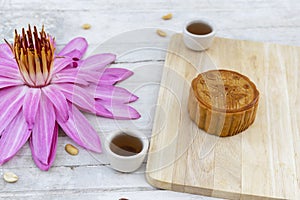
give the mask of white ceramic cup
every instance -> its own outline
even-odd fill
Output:
[[[202,51],[208,49],[211,45],[215,36],[216,32],[215,26],[210,22],[207,21],[209,20],[198,19],[194,19],[186,22],[184,26],[183,33],[183,39],[184,43],[188,48],[193,50],[196,51]],[[194,24],[194,30],[198,30],[196,31],[191,31],[191,25]]]
[[[132,172],[138,169],[141,165],[144,160],[148,150],[149,145],[149,141],[147,137],[141,132],[136,130],[119,130],[113,132],[108,135],[105,141],[105,146],[104,144],[106,154],[112,168],[118,171],[127,173]],[[119,152],[117,154],[116,148],[124,153],[124,150],[113,143],[112,142],[114,139],[123,134],[130,136],[131,136],[139,140],[142,144],[141,151],[137,153],[135,153],[131,155],[125,155]],[[128,153],[130,153],[129,150]]]

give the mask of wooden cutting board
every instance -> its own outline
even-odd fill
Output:
[[[195,52],[188,49],[184,46],[181,34],[176,34],[171,39],[168,49],[158,98],[151,142],[148,158],[146,177],[150,184],[159,188],[177,191],[231,199],[273,198],[286,199],[300,199],[300,102],[300,79],[300,48],[296,47],[220,38],[216,38],[211,48],[205,52]],[[255,123],[242,133],[233,137],[221,138],[207,134],[201,130],[193,123],[188,114],[187,106],[190,84],[193,78],[199,73],[216,68],[223,68],[237,71],[249,77],[257,86],[260,93],[260,100]]]

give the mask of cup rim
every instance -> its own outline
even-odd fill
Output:
[[[106,153],[110,154],[109,155],[119,159],[127,160],[132,159],[138,158],[146,154],[148,150],[149,145],[149,141],[147,137],[140,131],[136,130],[132,130],[126,129],[124,130],[117,130],[110,133],[108,134],[110,135],[105,138],[105,147]],[[143,145],[142,150],[138,153],[134,155],[129,156],[125,156],[119,155],[112,151],[110,147],[110,142],[111,144],[112,139],[118,135],[125,134],[130,135],[140,139]]]
[[[198,38],[203,38],[215,35],[216,31],[215,25],[213,23],[206,19],[202,18],[196,18],[188,20],[185,23],[184,28],[184,32],[190,36]],[[211,32],[207,34],[201,35],[194,34],[188,31],[187,28],[188,26],[192,24],[193,23],[201,23],[205,24],[211,28],[212,30]]]

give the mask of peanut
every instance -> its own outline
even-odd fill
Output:
[[[74,146],[70,144],[66,144],[65,147],[65,151],[71,155],[73,155],[73,156],[78,154],[79,152],[79,150]]]
[[[6,172],[5,174],[4,172],[3,178],[6,182],[10,183],[14,183],[18,181],[18,176],[12,172]]]
[[[83,29],[87,30],[91,28],[91,25],[86,23],[87,24],[83,24],[82,27]]]
[[[168,20],[172,19],[172,13],[170,13],[161,17],[163,18],[161,19]]]
[[[166,32],[163,31],[159,29],[155,32],[160,36],[162,37],[166,37],[167,36]]]

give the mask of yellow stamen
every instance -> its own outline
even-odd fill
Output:
[[[42,58],[43,69],[42,67],[43,71],[43,75],[45,81],[46,80],[48,76],[48,72],[47,61],[45,50],[45,48],[43,47],[41,52]]]
[[[9,45],[15,56],[19,69],[24,81],[28,86],[33,87],[42,87],[48,84],[51,80],[51,71],[53,67],[54,53],[55,49],[54,47],[53,40],[51,40],[50,36],[45,33],[43,25],[41,32],[38,33],[37,29],[34,25],[34,31],[32,32],[29,24],[27,32],[23,27],[21,36],[15,29],[14,45]]]
[[[32,52],[27,48],[28,56],[28,65],[30,66],[34,66],[34,56]]]
[[[26,69],[29,73],[30,78],[34,84],[36,77],[35,79],[35,74],[34,69],[31,68],[29,64],[28,66],[27,63],[29,63],[28,59],[26,58],[29,56],[25,55],[24,56],[23,49],[21,49],[21,62],[26,68]]]

